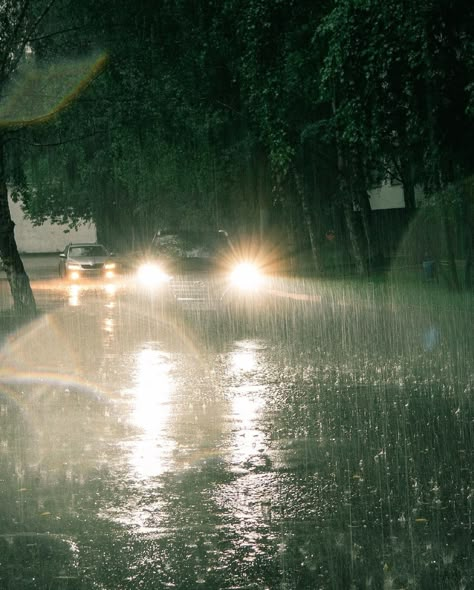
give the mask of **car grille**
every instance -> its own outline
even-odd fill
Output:
[[[214,309],[219,295],[214,290],[208,280],[199,278],[178,276],[172,281],[171,286],[174,297],[179,306],[186,309]]]
[[[82,269],[87,270],[99,270],[103,268],[104,264],[102,263],[95,263],[93,264],[83,264],[81,265]]]

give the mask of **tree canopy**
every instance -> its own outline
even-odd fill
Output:
[[[11,4],[4,19],[10,27],[29,29],[19,7],[42,21],[35,36],[24,34],[13,62],[4,41],[0,57],[7,61],[10,74],[2,79],[17,93],[34,88],[34,76],[20,73],[25,54],[66,82],[60,71],[65,59],[105,61],[107,65],[73,102],[63,91],[68,108],[42,125],[23,127],[8,147],[8,177],[29,216],[40,224],[45,218],[75,224],[85,219],[96,222],[101,239],[115,246],[130,247],[147,240],[158,227],[167,225],[223,227],[279,237],[288,252],[308,251],[319,273],[328,266],[326,232],[335,231],[341,262],[354,263],[359,272],[368,272],[388,250],[368,201],[368,191],[388,178],[403,183],[407,224],[415,208],[415,186],[421,186],[437,210],[447,236],[445,257],[469,257],[472,239],[468,222],[460,212],[471,208],[464,180],[473,173],[474,53],[474,6],[463,0],[386,1],[364,0],[325,0],[319,3],[290,0],[243,0],[129,2],[121,0],[70,3],[66,0],[51,1],[37,14],[26,0]],[[11,113],[0,100],[5,126]],[[458,231],[467,238],[461,243],[453,237]],[[27,91],[21,101],[28,106]]]

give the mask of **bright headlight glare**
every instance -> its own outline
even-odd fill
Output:
[[[141,283],[145,285],[158,285],[163,283],[169,281],[170,277],[163,271],[161,267],[152,263],[148,263],[141,266],[138,271],[138,278]]]
[[[243,289],[255,289],[261,286],[264,277],[258,267],[251,263],[240,263],[233,270],[230,277],[233,284]]]
[[[81,265],[80,264],[72,263],[68,263],[67,266],[68,270],[79,270],[81,269]]]
[[[115,263],[105,263],[104,268],[107,270],[115,269],[116,265]]]

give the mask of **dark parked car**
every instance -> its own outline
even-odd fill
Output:
[[[114,255],[107,250],[103,245],[95,243],[77,243],[66,246],[65,250],[59,254],[59,276],[70,280],[77,281],[87,278],[102,278],[111,279],[116,275],[117,265],[114,259]]]
[[[255,294],[260,292],[264,282],[264,276],[257,259],[249,253],[244,253],[241,248],[235,247],[226,231],[196,231],[165,230],[156,233],[149,249],[141,258],[137,268],[137,283],[163,299],[171,300],[181,308],[210,310],[221,308],[232,302],[247,302],[254,299]]]

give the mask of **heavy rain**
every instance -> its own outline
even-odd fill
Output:
[[[1,576],[3,588],[377,588],[469,588],[474,578],[472,554],[472,329],[472,309],[468,299],[433,295],[430,285],[402,293],[393,285],[359,285],[309,280],[272,280],[262,309],[227,310],[162,309],[158,293],[143,297],[127,284],[61,285],[56,279],[32,281],[39,305],[47,311],[37,320],[3,337],[0,410],[1,432]],[[299,300],[281,295],[305,295]]]
[[[0,5],[0,590],[469,590],[474,588],[473,481],[474,273],[474,3],[341,0],[330,2],[249,0],[128,2],[124,0],[1,0]]]

